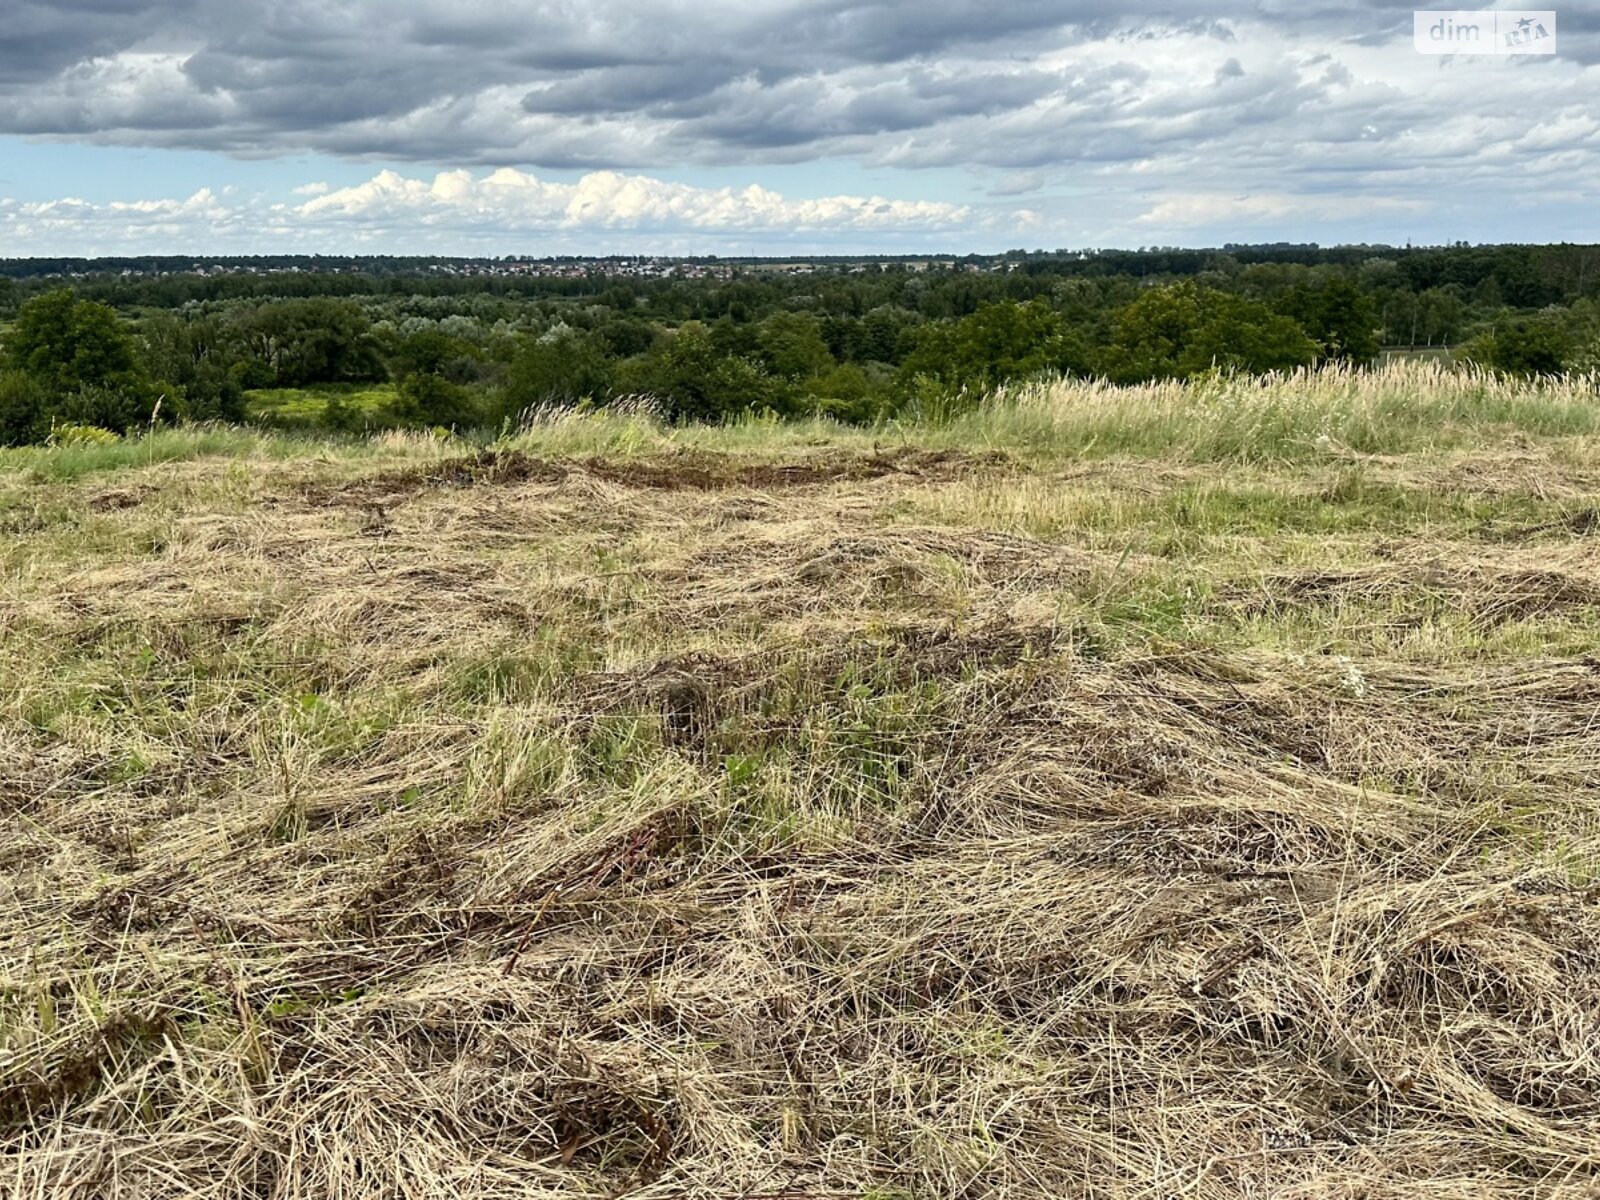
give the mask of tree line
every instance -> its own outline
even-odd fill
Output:
[[[68,288],[29,276],[0,277],[0,440],[12,444],[45,439],[65,425],[122,431],[174,420],[244,421],[265,389],[326,390],[314,421],[332,428],[496,426],[532,409],[649,395],[674,419],[715,419],[752,411],[869,422],[915,407],[957,407],[1010,382],[1052,374],[1092,375],[1126,383],[1223,371],[1282,371],[1323,362],[1373,363],[1386,345],[1453,347],[1454,356],[1498,371],[1533,374],[1600,369],[1600,268],[1593,247],[1461,247],[1383,254],[1366,247],[1264,247],[1055,255],[1021,253],[918,270],[905,263],[827,267],[796,275],[749,264],[731,279],[443,277],[383,261],[371,270],[253,275],[87,273]],[[385,387],[382,405],[354,408],[337,388],[365,384]]]

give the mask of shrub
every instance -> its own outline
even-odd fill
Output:
[[[112,444],[121,440],[120,435],[110,430],[98,426],[73,423],[65,423],[52,426],[46,444],[59,446],[96,445]]]
[[[71,393],[58,397],[49,408],[52,421],[102,427],[124,432],[149,426],[159,420],[169,420],[177,415],[177,406],[152,386],[86,385]]]
[[[22,371],[0,371],[0,445],[19,445],[37,441],[41,433],[41,422],[47,428],[45,389],[35,380]]]
[[[662,350],[626,364],[618,385],[621,392],[653,395],[662,401],[671,419],[712,421],[745,413],[770,411],[784,416],[799,410],[797,389],[786,380],[771,375],[758,361],[719,352],[705,326],[691,321],[680,328]]]
[[[867,372],[855,364],[845,364],[833,368],[806,381],[803,387],[818,411],[838,420],[855,423],[868,423],[887,415],[889,400]]]
[[[610,365],[601,349],[590,338],[569,332],[541,338],[524,344],[511,362],[501,393],[501,408],[506,414],[546,405],[565,406],[586,399],[603,399],[609,392],[612,382]]]
[[[458,428],[472,427],[482,422],[483,415],[467,388],[433,374],[414,374],[403,379],[398,386],[395,400],[389,405],[388,414],[396,423],[411,426]]]

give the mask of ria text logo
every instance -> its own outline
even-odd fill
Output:
[[[1414,46],[1419,53],[1429,54],[1554,54],[1556,49],[1556,12],[1552,10],[1414,10]]]

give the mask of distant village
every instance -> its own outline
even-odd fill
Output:
[[[587,278],[594,276],[661,279],[731,279],[737,274],[777,273],[795,275],[820,274],[857,274],[887,270],[926,271],[930,269],[959,269],[974,272],[997,272],[1016,266],[1014,262],[955,259],[865,259],[857,261],[825,260],[740,260],[721,262],[663,257],[642,257],[625,259],[451,260],[432,263],[428,270],[445,275],[474,276]]]
[[[377,273],[431,274],[444,277],[601,279],[730,280],[737,276],[833,274],[946,271],[977,273],[1004,273],[1018,269],[1022,262],[1016,255],[913,258],[717,259],[658,256],[451,258],[326,258],[319,256],[117,259],[33,260],[28,271],[7,270],[14,263],[0,262],[0,274],[25,275],[34,278],[80,279],[93,277],[156,278],[168,276],[266,276],[304,273],[366,275]]]

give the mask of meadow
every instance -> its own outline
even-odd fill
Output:
[[[391,384],[322,384],[306,387],[271,388],[259,389],[244,394],[245,410],[250,421],[275,428],[311,430],[327,426],[330,401],[336,408],[342,406],[353,420],[376,419],[386,406],[394,402],[398,390]]]
[[[812,421],[668,425],[646,407],[540,412],[498,441],[395,433],[364,439],[195,426],[109,443],[0,450],[0,1183],[15,1197],[862,1197],[1592,1197],[1600,1186],[1600,613],[1600,392],[1591,378],[1514,381],[1416,363],[1127,387],[1060,381],[867,428]]]

